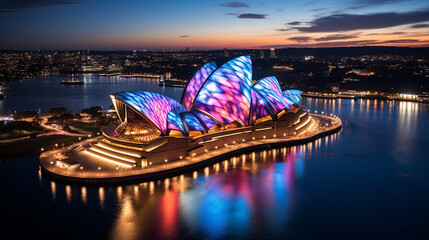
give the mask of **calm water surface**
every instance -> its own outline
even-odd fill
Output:
[[[0,191],[1,233],[12,233],[14,237],[42,236],[47,238],[88,239],[100,238],[121,239],[172,239],[181,238],[204,239],[373,239],[429,239],[429,106],[416,103],[357,100],[325,100],[304,98],[301,103],[311,111],[325,112],[337,115],[343,119],[344,127],[341,132],[301,146],[268,150],[241,155],[185,175],[157,181],[131,185],[98,187],[70,185],[49,180],[39,170],[37,156],[24,158],[4,159],[0,162]],[[144,90],[158,92],[179,100],[182,89],[159,88],[156,81],[137,79],[99,78],[95,75],[86,75],[88,84],[81,86],[60,86],[61,74],[27,81],[11,83],[7,96],[1,107],[3,113],[23,109],[39,109],[43,112],[54,106],[63,106],[77,110],[95,105],[110,106],[109,93],[128,90]]]

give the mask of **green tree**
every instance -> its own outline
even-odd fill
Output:
[[[19,112],[14,115],[14,119],[19,121],[20,120],[27,119],[31,119],[33,120],[38,117],[38,113],[35,111],[28,111],[24,110]]]
[[[70,113],[68,109],[64,107],[60,107],[56,108],[50,108],[49,110],[49,114],[53,116],[61,116],[61,115]]]

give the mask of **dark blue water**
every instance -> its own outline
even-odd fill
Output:
[[[109,95],[117,92],[146,89],[146,90],[170,96],[179,102],[183,88],[159,87],[156,79],[130,78],[121,78],[117,76],[108,77],[104,76],[99,77],[98,74],[79,74],[78,80],[85,80],[85,84],[81,85],[61,85],[61,80],[68,80],[68,74],[54,74],[52,75],[44,76],[8,83],[5,86],[11,88],[6,91],[6,98],[0,102],[0,112],[3,114],[10,114],[16,111],[25,110],[40,111],[43,113],[48,113],[49,108],[65,106],[72,112],[80,112],[82,109],[94,106],[103,106],[106,110],[112,103]]]
[[[304,145],[288,148],[274,149],[241,155],[186,175],[152,182],[116,187],[104,187],[78,186],[52,181],[38,171],[37,157],[5,159],[0,162],[0,191],[1,233],[12,232],[15,238],[26,236],[40,236],[48,238],[92,239],[97,238],[126,239],[172,239],[181,238],[204,239],[362,239],[429,239],[429,106],[416,103],[357,100],[325,100],[304,98],[301,103],[312,112],[316,111],[335,114],[342,118],[345,127],[341,132]],[[95,80],[99,89],[94,85],[88,92],[102,92],[106,95],[117,90],[149,90],[167,94],[177,100],[181,90],[158,88],[155,82],[144,80],[128,80],[116,79],[104,84],[102,80]],[[109,104],[107,97],[103,100],[72,91],[70,102],[65,95],[62,103],[77,103],[64,106],[77,109],[93,105]],[[43,91],[44,86],[29,81],[34,87],[34,91]],[[81,103],[77,98],[88,99],[87,105]],[[48,100],[38,99],[39,105],[49,108],[40,103]],[[31,89],[21,82],[22,89]],[[19,98],[20,91],[15,91],[15,97]]]

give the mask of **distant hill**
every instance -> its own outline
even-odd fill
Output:
[[[409,48],[411,47],[394,47],[372,46],[364,46],[362,47],[344,47],[322,48],[286,48],[276,49],[276,56],[302,56],[311,55],[320,57],[333,56],[352,56],[375,55],[389,55],[412,56],[424,56],[429,57],[429,47]]]

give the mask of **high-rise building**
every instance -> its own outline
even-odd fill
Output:
[[[275,48],[271,48],[270,51],[270,58],[275,58]]]
[[[224,48],[224,57],[229,57],[229,54],[228,49]]]
[[[260,50],[260,58],[263,59],[264,57],[264,50]]]

